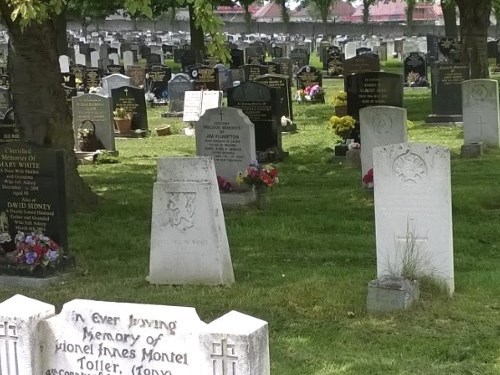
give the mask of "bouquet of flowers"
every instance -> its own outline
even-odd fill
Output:
[[[223,177],[221,176],[217,176],[217,180],[219,189],[220,192],[224,192],[227,193],[232,191],[233,189],[233,188],[232,184]]]
[[[427,86],[427,81],[425,77],[419,75],[419,73],[412,71],[408,73],[407,78],[407,83],[412,87],[422,87]]]
[[[62,253],[62,248],[54,241],[40,232],[38,233],[33,232],[27,235],[19,231],[15,237],[16,248],[15,253],[15,260],[18,265],[25,265],[32,271],[38,267],[45,268],[50,267],[54,267],[57,265]]]
[[[306,94],[305,94],[304,90],[301,89],[296,91],[295,100],[296,102],[300,103],[304,101],[305,99]]]
[[[278,177],[278,170],[273,166],[269,164],[265,165],[253,163],[248,166],[248,168],[243,172],[238,173],[236,180],[239,185],[244,183],[254,188],[259,189],[267,187],[272,187],[279,182]]]
[[[347,105],[347,93],[344,91],[340,91],[335,97],[334,102],[334,106],[343,106]]]
[[[314,100],[319,98],[324,95],[325,92],[324,89],[317,84],[313,85],[311,85],[306,87],[304,90],[306,100]]]
[[[374,185],[374,181],[373,168],[369,170],[368,171],[365,175],[364,175],[362,180],[364,184],[364,186],[368,188],[372,188]]]
[[[332,116],[329,120],[331,128],[335,133],[337,135],[343,139],[347,139],[347,138],[351,133],[352,129],[354,129],[356,121],[352,116],[346,116],[340,117],[336,116]]]

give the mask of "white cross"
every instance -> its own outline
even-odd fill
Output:
[[[17,352],[17,347],[18,337],[16,333],[16,326],[8,322],[0,323],[0,330],[4,330],[0,335],[0,342],[4,343],[3,349],[0,345],[0,375],[19,375],[19,370]]]
[[[238,358],[235,354],[235,344],[228,344],[226,339],[222,339],[220,343],[213,343],[213,352],[211,355],[213,366],[213,375],[236,375],[236,363]],[[222,374],[218,373],[217,369],[219,369],[217,365],[220,360],[222,370]],[[231,373],[228,372],[228,364],[230,367]]]

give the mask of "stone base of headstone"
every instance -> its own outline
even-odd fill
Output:
[[[115,150],[116,151],[102,150],[98,150],[96,151],[89,152],[83,151],[74,151],[76,159],[79,164],[89,164],[93,163],[100,153],[104,152],[103,151],[107,154],[111,156],[117,157],[119,156],[119,152]]]
[[[135,130],[131,130],[130,133],[126,133],[122,134],[122,133],[115,132],[115,139],[118,138],[144,138],[149,135],[150,131],[149,130],[141,129],[137,129]]]
[[[69,273],[65,273],[63,274],[59,274],[55,276],[43,278],[24,277],[20,276],[14,276],[0,275],[0,287],[5,288],[44,288],[51,285],[57,284],[61,282],[68,277]]]
[[[165,112],[161,114],[161,117],[165,118],[172,117],[181,117],[183,116],[183,112]]]
[[[252,205],[256,202],[257,196],[256,192],[253,190],[247,191],[224,193],[220,194],[223,209],[235,209],[248,207]]]
[[[381,314],[404,310],[408,309],[411,305],[419,299],[420,294],[419,283],[415,280],[409,280],[402,277],[394,277],[388,276],[370,281],[368,285],[367,308],[369,314]]]
[[[464,158],[475,158],[479,157],[483,154],[484,148],[484,146],[482,142],[477,143],[465,144],[461,146],[461,157]]]
[[[434,124],[458,123],[460,123],[464,120],[462,115],[449,115],[429,114],[425,120],[425,123]]]
[[[353,150],[349,150],[346,152],[346,156],[344,162],[344,167],[348,168],[352,168],[361,169],[361,150],[359,149],[351,149]]]

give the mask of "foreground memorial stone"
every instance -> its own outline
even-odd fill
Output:
[[[0,370],[2,374],[13,375],[123,375],[233,375],[270,375],[268,327],[266,322],[233,310],[208,325],[199,319],[196,309],[189,307],[108,302],[76,299],[64,304],[60,314],[56,315],[54,306],[19,295],[0,303],[0,341]]]
[[[225,226],[213,158],[208,157],[197,157],[193,158],[163,158],[158,161],[157,181],[154,185],[153,194],[150,270],[149,281],[154,284],[168,284],[173,285],[194,284],[217,285],[234,283],[234,277]]]

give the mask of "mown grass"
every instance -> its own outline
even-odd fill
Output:
[[[0,291],[3,298],[19,293],[61,306],[64,302],[76,298],[130,302],[195,306],[202,320],[209,321],[233,309],[269,321],[272,375],[303,374],[314,375],[349,374],[500,374],[500,243],[498,235],[498,223],[500,219],[500,192],[497,187],[500,176],[500,151],[491,151],[479,159],[462,159],[457,155],[463,141],[459,127],[432,127],[421,124],[429,109],[430,91],[405,89],[405,101],[409,117],[417,125],[408,131],[411,142],[428,142],[448,146],[452,151],[453,223],[456,295],[451,299],[430,289],[424,289],[420,301],[408,312],[379,317],[369,316],[366,311],[367,282],[376,277],[376,263],[373,196],[361,189],[359,170],[345,169],[328,151],[335,143],[334,135],[327,129],[328,118],[334,113],[331,105],[297,105],[294,109],[299,130],[297,134],[285,134],[283,138],[284,149],[290,152],[289,158],[279,164],[281,184],[269,194],[271,202],[266,210],[228,211],[225,217],[236,281],[232,287],[177,286],[151,286],[144,280],[148,272],[152,192],[158,157],[195,154],[194,138],[177,135],[128,140],[118,139],[119,164],[80,166],[80,174],[104,200],[100,206],[87,212],[72,215],[69,223],[70,249],[77,259],[79,269],[65,283],[40,290],[21,289]],[[179,120],[159,117],[160,108],[150,111],[151,128],[169,124],[178,130],[181,126]],[[341,86],[341,80],[325,80],[328,103]]]

